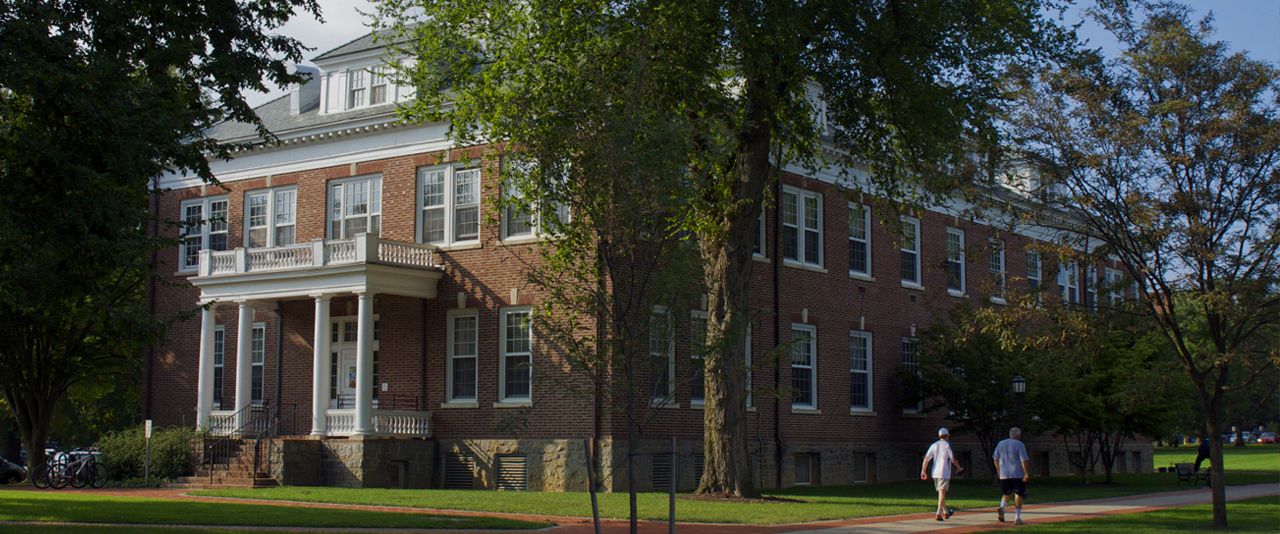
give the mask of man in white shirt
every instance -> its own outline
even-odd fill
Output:
[[[1026,483],[1029,477],[1029,457],[1024,444],[1020,441],[1021,431],[1018,427],[1010,428],[1009,434],[1010,438],[1002,441],[998,444],[993,455],[994,462],[1001,481],[1002,495],[1000,506],[998,510],[998,521],[1003,522],[1009,494],[1015,495],[1015,524],[1022,525],[1021,511],[1026,493]]]
[[[947,428],[943,427],[938,432],[939,440],[930,446],[922,463],[921,480],[928,480],[928,467],[931,461],[933,462],[932,475],[938,495],[938,506],[935,517],[937,521],[941,521],[952,516],[954,512],[946,507],[946,494],[949,489],[949,483],[951,476],[950,466],[955,465],[958,473],[964,470],[957,461],[949,443],[949,433]]]

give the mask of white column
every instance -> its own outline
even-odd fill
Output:
[[[354,435],[373,435],[372,412],[372,381],[373,363],[372,346],[373,324],[373,306],[374,294],[369,292],[358,293],[358,312],[357,359],[355,423]]]
[[[330,295],[311,295],[316,298],[315,321],[314,359],[313,366],[313,422],[311,434],[316,437],[323,437],[327,430],[327,412],[330,388],[328,366],[330,355]]]
[[[251,342],[252,327],[255,310],[248,301],[239,301],[239,320],[237,350],[235,401],[235,408],[240,414],[236,422],[237,429],[243,426],[249,421],[249,414],[243,409],[251,404],[252,376]]]
[[[208,424],[211,415],[213,400],[214,341],[214,333],[216,326],[216,312],[217,302],[210,303],[202,312],[198,369],[198,391],[196,424],[198,429]]]

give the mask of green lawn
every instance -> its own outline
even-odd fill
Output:
[[[890,515],[932,511],[937,505],[932,483],[923,481],[851,486],[818,486],[765,492],[769,495],[799,501],[756,503],[709,502],[680,499],[677,503],[678,521],[754,524],[763,525]],[[473,490],[421,490],[282,487],[250,490],[214,490],[193,492],[202,495],[332,503],[361,504],[586,517],[590,517],[590,499],[586,493],[504,492]],[[1103,475],[1094,475],[1090,486],[1082,486],[1080,477],[1033,478],[1029,488],[1028,503],[1044,503],[1135,495],[1187,489],[1186,485],[1177,486],[1174,473],[1117,474],[1113,485],[1102,484]],[[997,506],[1000,492],[983,480],[955,480],[947,502],[956,509],[983,508]],[[637,497],[640,519],[665,520],[668,506],[666,493],[642,493]],[[599,494],[602,517],[623,519],[628,515],[626,493]],[[1228,473],[1228,484],[1235,485],[1277,482],[1272,474]]]
[[[436,516],[425,514],[307,508],[256,504],[218,503],[104,496],[35,490],[31,491],[7,490],[0,492],[0,521],[27,521],[125,523],[191,525],[332,527],[450,529],[534,529],[548,526],[545,522],[531,522],[489,517]],[[5,532],[15,531],[6,525]]]
[[[1029,524],[1016,530],[1020,534],[1057,533],[1104,533],[1123,532],[1127,534],[1161,534],[1171,532],[1203,532],[1212,525],[1212,506],[1205,504],[1133,514],[1114,515],[1098,518],[1056,523]],[[1275,533],[1280,519],[1280,505],[1274,497],[1262,497],[1227,503],[1228,524],[1232,533]]]
[[[1256,444],[1239,447],[1224,443],[1224,463],[1227,471],[1246,471],[1280,473],[1280,446],[1269,444]],[[1194,463],[1197,453],[1198,445],[1183,445],[1178,447],[1157,447],[1153,458],[1155,467],[1166,467],[1175,463]],[[1202,464],[1202,468],[1206,468],[1209,464],[1207,460]]]

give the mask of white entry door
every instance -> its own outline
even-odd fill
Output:
[[[354,408],[357,379],[357,350],[354,348],[344,348],[339,351],[339,377],[338,392],[342,407],[348,409]]]

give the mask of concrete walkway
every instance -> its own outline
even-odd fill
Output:
[[[677,523],[676,531],[685,534],[779,534],[783,533],[822,534],[892,534],[926,532],[954,534],[1014,528],[1012,508],[1007,509],[1006,523],[997,522],[994,508],[956,512],[950,520],[937,522],[932,513],[865,518],[851,520],[765,526],[693,523]],[[580,518],[413,508],[289,502],[251,499],[235,499],[186,495],[187,490],[134,488],[87,490],[68,489],[59,491],[137,498],[148,498],[218,502],[256,503],[287,506],[464,516],[491,516],[538,521],[552,521],[557,525],[534,531],[558,534],[594,534],[594,529],[590,519]],[[1022,515],[1027,524],[1059,522],[1116,514],[1135,513],[1166,508],[1211,503],[1211,495],[1207,487],[1191,490],[1097,500],[1031,505],[1024,507]],[[184,525],[128,525],[132,527],[168,527],[287,532],[358,532],[371,530],[344,528],[237,527]],[[1280,483],[1227,487],[1227,500],[1235,500],[1266,496],[1280,496]],[[640,521],[638,530],[644,534],[658,534],[669,532],[666,521]],[[629,523],[624,520],[604,520],[601,531],[610,534],[628,533]],[[428,532],[438,534],[446,531],[398,529],[389,532],[404,533]],[[0,526],[24,524],[52,525],[56,523],[0,522]],[[6,486],[5,490],[32,490],[29,486]]]

